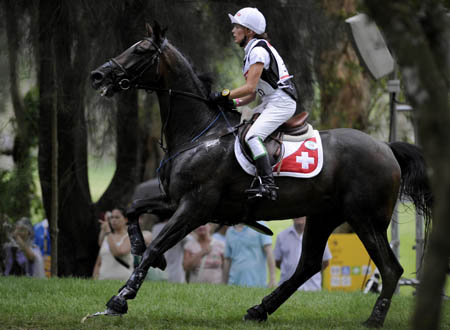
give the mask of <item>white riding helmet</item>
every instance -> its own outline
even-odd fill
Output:
[[[241,9],[233,16],[230,14],[228,14],[232,23],[241,25],[248,28],[253,31],[257,34],[261,34],[265,32],[266,26],[266,21],[262,13],[256,8],[247,7]]]

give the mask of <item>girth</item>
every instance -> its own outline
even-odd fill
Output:
[[[267,137],[264,143],[268,153],[270,162],[273,165],[277,164],[283,157],[284,151],[282,145],[284,135],[296,136],[300,136],[308,131],[308,125],[307,121],[309,114],[305,111],[291,118],[283,124],[276,130],[272,134]],[[256,112],[249,121],[244,121],[243,125],[240,127],[238,132],[239,140],[243,154],[252,164],[253,162],[250,151],[246,142],[245,141],[245,137],[250,128],[259,116],[260,114]]]

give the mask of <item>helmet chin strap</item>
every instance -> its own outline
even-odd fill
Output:
[[[239,45],[241,48],[245,47],[245,46],[247,43],[248,39],[247,35],[245,35],[241,42],[240,41]]]

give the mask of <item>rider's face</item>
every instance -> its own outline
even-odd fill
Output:
[[[233,24],[232,34],[234,39],[234,41],[236,44],[240,44],[245,37],[246,33],[246,28],[238,24]]]

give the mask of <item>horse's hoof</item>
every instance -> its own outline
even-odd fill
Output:
[[[247,310],[247,314],[243,317],[244,321],[256,321],[260,322],[267,321],[267,313],[264,308],[264,307],[260,305],[256,305]]]
[[[368,328],[379,328],[383,327],[383,323],[379,321],[370,318],[361,324],[364,326]]]
[[[110,309],[111,313],[119,314],[123,314],[127,313],[128,308],[126,299],[122,297],[118,296],[113,296],[107,303],[106,305],[109,311]]]

